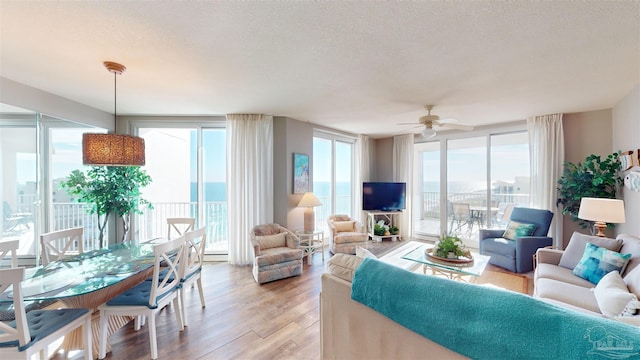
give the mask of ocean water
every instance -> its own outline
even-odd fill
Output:
[[[205,202],[226,202],[226,183],[218,182],[208,182],[204,184]],[[197,202],[197,183],[193,182],[192,181],[190,189],[190,196],[191,202]]]
[[[226,184],[219,182],[208,182],[204,184],[205,202],[226,202]],[[448,191],[451,193],[464,193],[480,191],[486,191],[486,184],[482,182],[459,182],[453,181],[448,183]],[[313,191],[316,196],[320,198],[326,198],[330,196],[330,182],[313,182]],[[349,196],[351,192],[351,182],[338,182],[336,185],[336,196],[339,198]],[[430,182],[428,181],[423,183],[423,192],[440,192],[439,182]],[[191,183],[191,190],[190,195],[192,203],[197,200],[197,183]]]

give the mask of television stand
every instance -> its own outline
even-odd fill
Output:
[[[383,219],[387,225],[392,226],[398,226],[399,222],[397,216],[402,214],[402,210],[391,211],[371,210],[366,211],[367,215],[367,232],[369,236],[373,241],[380,242],[384,239],[391,239],[391,241],[396,241],[400,240],[400,235],[374,235],[374,226],[377,222],[376,217],[377,216]]]

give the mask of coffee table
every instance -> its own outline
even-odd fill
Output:
[[[457,264],[444,261],[439,261],[426,256],[425,250],[433,247],[433,244],[416,241],[409,241],[378,259],[383,262],[395,266],[411,271],[416,271],[422,264],[422,273],[427,274],[427,268],[431,269],[431,273],[435,275],[443,275],[450,279],[466,281],[465,276],[471,276],[472,283],[481,274],[487,266],[490,257],[488,256],[473,253],[473,263],[463,264]]]
[[[433,275],[442,275],[450,279],[462,281],[466,281],[465,276],[470,276],[477,277],[481,275],[485,269],[490,258],[489,256],[481,255],[476,253],[472,253],[474,261],[470,263],[456,263],[435,259],[426,255],[425,251],[430,248],[434,248],[432,244],[411,241],[395,252],[394,256],[397,256],[401,249],[403,251],[400,259],[411,262],[415,264],[421,264],[423,268],[423,273],[427,275],[427,269],[430,269]]]

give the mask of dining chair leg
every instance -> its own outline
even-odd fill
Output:
[[[183,288],[179,290],[179,296],[178,296],[180,303],[179,311],[181,312],[183,328],[184,327],[188,326],[187,316],[186,312],[185,297],[184,292],[185,294],[185,289]]]
[[[145,325],[145,317],[143,316],[136,316],[134,320],[134,329],[135,331],[139,331],[141,327]]]
[[[202,308],[205,308],[206,305],[205,302],[203,290],[202,281],[200,276],[197,280],[197,282],[200,298]]]
[[[183,318],[183,313],[185,312],[184,307],[184,302],[179,299],[180,296],[176,296],[173,300],[173,305],[175,309],[176,319],[177,320],[180,331],[183,331],[185,326],[186,326],[186,322]]]
[[[106,356],[107,329],[108,321],[108,315],[104,311],[100,311],[100,318],[99,322],[100,328],[100,341],[98,358],[103,360]]]
[[[149,318],[148,330],[150,343],[151,358],[154,359],[158,359],[157,344],[156,323],[155,314],[151,314]]]
[[[82,338],[84,350],[84,360],[93,360],[93,352],[92,335],[91,330],[92,332],[92,324],[91,317],[88,316],[82,329]]]

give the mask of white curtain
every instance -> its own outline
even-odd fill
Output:
[[[253,260],[253,252],[250,242],[250,231],[253,226],[273,222],[273,117],[260,114],[228,114],[227,119],[227,207],[229,252],[228,263],[235,265],[244,265],[251,264]]]
[[[414,144],[414,134],[407,134],[409,135],[394,136],[393,149],[393,178],[395,182],[406,182],[405,210],[400,218],[400,223],[398,226],[400,229],[400,234],[403,239],[407,239],[411,233],[412,206],[411,202],[412,196],[413,162]]]
[[[562,121],[563,114],[550,114],[527,119],[530,150],[530,171],[531,175],[530,188],[530,207],[551,210],[555,215],[549,233],[553,238],[555,246],[562,246],[562,239],[563,217],[556,207],[557,193],[557,182],[562,174],[564,159],[564,141]]]
[[[370,145],[369,136],[365,135],[359,135],[356,141],[355,158],[355,167],[356,173],[355,178],[356,180],[354,197],[355,211],[353,211],[358,221],[362,224],[366,224],[366,215],[364,211],[362,211],[362,183],[370,181],[370,152],[369,147]]]

